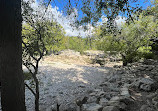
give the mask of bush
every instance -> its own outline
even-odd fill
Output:
[[[150,59],[154,59],[155,57],[156,56],[152,53],[151,48],[152,50],[151,46],[147,47],[143,47],[145,46],[141,47],[138,49],[138,50],[140,58]]]

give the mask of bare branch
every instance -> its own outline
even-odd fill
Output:
[[[29,88],[29,85],[25,83],[25,86],[32,92],[35,97],[36,95],[36,94],[30,86]]]
[[[33,77],[33,72],[31,70],[28,66],[29,65],[23,64],[29,71],[32,75]]]

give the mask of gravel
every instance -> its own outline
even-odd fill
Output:
[[[58,103],[62,105],[63,108],[67,106],[71,103],[74,103],[76,98],[77,98],[86,94],[88,90],[89,91],[92,90],[102,82],[107,75],[110,68],[100,67],[83,66],[70,64],[67,64],[56,62],[52,63],[45,63],[41,64],[39,68],[39,72],[38,76],[40,83],[40,107],[41,111],[46,111],[47,108],[50,108],[50,106],[58,102]],[[26,106],[28,111],[33,111],[34,109],[34,97],[28,89],[26,87],[25,95],[26,93]],[[29,83],[31,81],[25,81]]]

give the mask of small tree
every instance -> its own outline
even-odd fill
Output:
[[[35,93],[33,89],[26,84],[25,84],[27,88],[31,90],[30,91],[34,94],[35,98],[35,110],[38,111],[39,111],[39,82],[37,76],[39,64],[40,61],[45,54],[46,50],[44,42],[42,37],[43,31],[41,28],[43,27],[41,26],[40,26],[34,30],[33,29],[30,33],[26,34],[23,33],[23,42],[22,40],[23,46],[23,65],[26,66],[26,67],[29,71],[33,78],[35,83]],[[28,29],[25,26],[26,30]],[[31,70],[33,67],[33,71]],[[31,29],[31,28],[32,27],[28,28]]]
[[[25,84],[31,91],[34,94],[35,98],[35,106],[36,111],[40,110],[39,109],[39,82],[37,76],[38,71],[39,63],[43,56],[45,56],[47,51],[56,44],[61,40],[61,37],[58,37],[58,35],[56,39],[53,35],[54,35],[53,29],[52,31],[51,28],[53,27],[49,26],[53,23],[47,22],[36,22],[35,24],[27,25],[25,24],[23,27],[23,34],[22,32],[23,39],[22,44],[23,42],[23,63],[29,71],[33,78],[35,83],[35,92],[26,84]],[[47,40],[50,40],[48,43]],[[33,70],[30,69],[34,68],[33,69]]]
[[[24,2],[24,1],[22,2],[23,6],[23,18],[24,20],[22,33],[23,41],[22,39],[23,49],[23,64],[29,71],[33,78],[34,82],[35,90],[31,88],[31,87],[27,84],[24,85],[32,92],[35,97],[35,110],[38,111],[39,111],[39,81],[37,77],[39,65],[40,60],[45,56],[48,51],[52,50],[53,46],[58,44],[60,42],[64,35],[64,32],[62,27],[51,19],[45,18],[44,15],[46,12],[45,10],[44,14],[41,14],[35,11],[30,6],[30,2]],[[40,8],[44,7],[43,6],[42,4],[41,7],[37,7]]]

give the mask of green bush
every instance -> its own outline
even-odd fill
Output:
[[[138,50],[140,58],[150,59],[154,59],[155,56],[151,51],[152,48],[149,46],[150,47],[146,47],[142,46],[144,47],[140,47]]]

